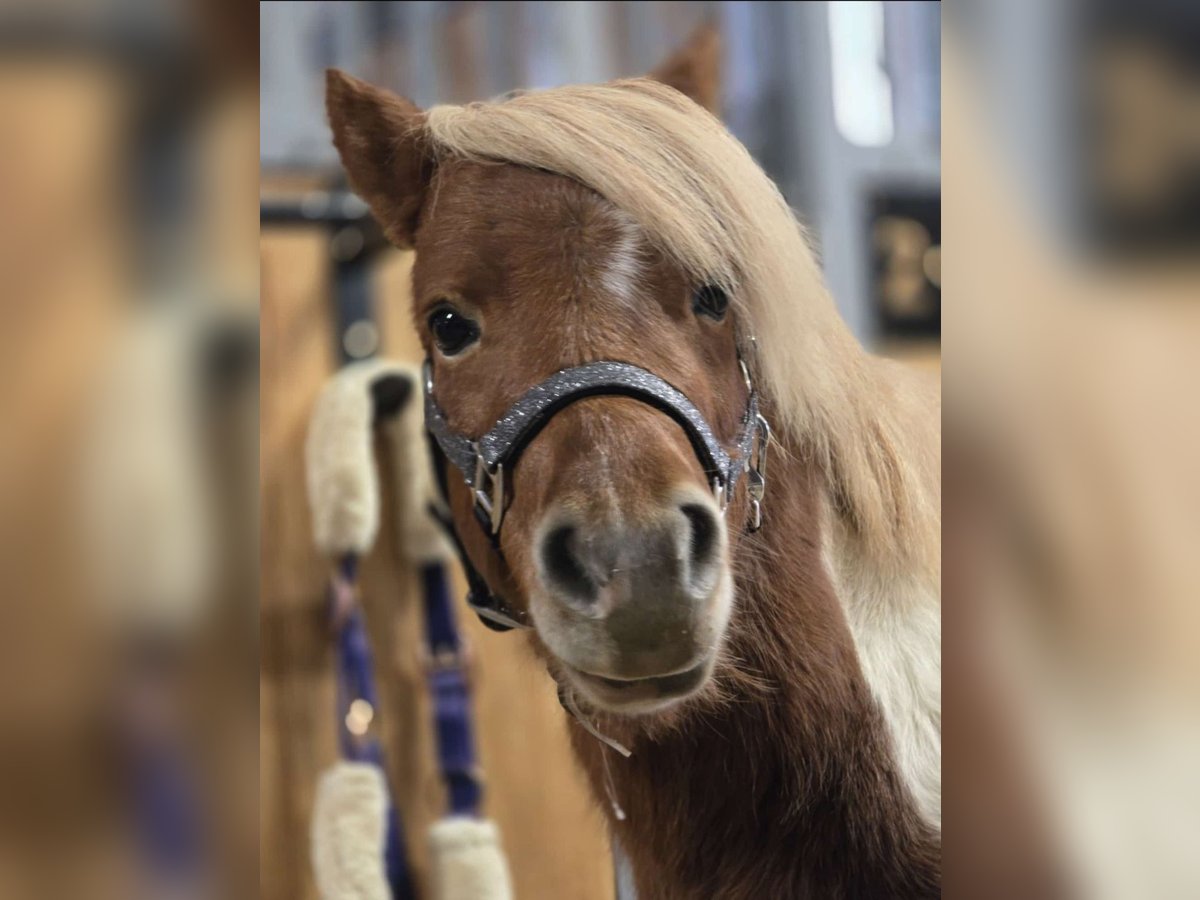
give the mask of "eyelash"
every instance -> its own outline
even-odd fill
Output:
[[[728,310],[729,300],[727,293],[721,287],[711,284],[705,284],[696,289],[693,294],[692,307],[695,314],[704,316],[718,322],[723,321]]]

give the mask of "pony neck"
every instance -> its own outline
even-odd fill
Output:
[[[938,896],[940,875],[940,843],[934,830],[923,822],[893,760],[884,721],[860,669],[852,637],[822,562],[820,478],[786,446],[772,475],[768,526],[738,551],[737,598],[724,655],[708,697],[702,697],[665,719],[610,724],[633,742],[633,757],[624,760],[578,729],[571,729],[574,743],[644,893],[669,900],[695,897]],[[605,777],[627,815],[623,822],[611,815]]]

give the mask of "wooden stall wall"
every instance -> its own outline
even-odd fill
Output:
[[[310,814],[318,775],[336,760],[333,663],[325,617],[326,563],[313,548],[304,480],[304,440],[312,402],[338,363],[327,235],[318,228],[264,228],[261,239],[261,624],[260,743],[261,895],[265,900],[303,900],[316,897],[309,853]],[[519,900],[610,900],[613,894],[610,853],[600,813],[593,806],[567,743],[568,720],[559,706],[553,684],[527,646],[525,635],[490,633],[460,601],[458,619],[473,652],[472,670],[478,746],[485,775],[485,811],[498,823]],[[444,806],[434,754],[432,726],[420,658],[420,609],[414,575],[399,557],[394,543],[394,522],[386,504],[380,536],[363,569],[363,596],[381,696],[380,725],[386,748],[389,782],[400,810],[419,885],[428,882],[426,831]],[[381,336],[381,356],[416,362],[420,353],[409,315],[410,254],[393,251],[380,259],[375,272],[375,313]],[[384,467],[384,497],[390,496]]]

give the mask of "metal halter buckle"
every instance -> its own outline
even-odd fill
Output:
[[[498,534],[503,520],[505,504],[504,489],[504,470],[502,462],[497,464],[494,470],[489,468],[484,460],[477,444],[473,444],[475,451],[475,467],[473,483],[473,495],[477,513],[487,522],[493,535]]]
[[[462,642],[457,648],[445,646],[440,646],[432,650],[427,646],[421,646],[419,653],[421,666],[427,676],[441,672],[459,670],[466,673],[471,659],[471,652],[469,646]]]
[[[771,430],[765,417],[760,414],[757,417],[756,435],[750,458],[747,459],[747,489],[751,504],[751,521],[748,529],[752,532],[760,530],[762,523],[762,501],[765,495],[767,468],[767,453],[771,439]]]
[[[729,502],[729,497],[727,492],[725,483],[720,476],[714,476],[711,482],[711,487],[713,495],[718,507],[719,512],[723,517]]]

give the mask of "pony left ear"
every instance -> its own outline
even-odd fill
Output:
[[[433,170],[433,157],[424,128],[424,116],[418,107],[407,99],[335,69],[326,70],[326,106],[335,144],[352,187],[367,202],[388,238],[401,247],[411,247],[419,215]]]
[[[650,73],[648,77],[674,88],[714,114],[718,114],[720,102],[720,38],[718,30],[711,24],[704,24],[695,31],[686,44]]]

